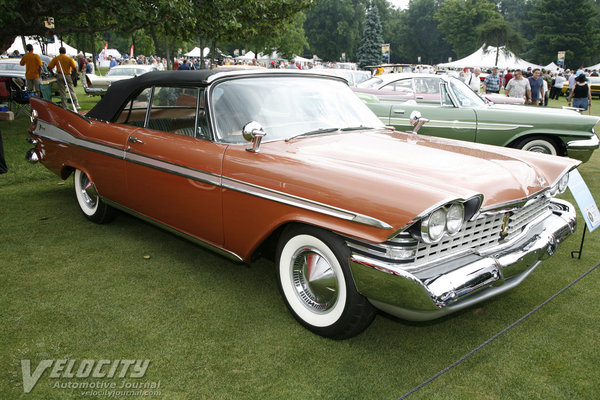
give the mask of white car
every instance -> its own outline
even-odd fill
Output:
[[[94,95],[104,95],[111,84],[116,81],[130,78],[145,74],[145,73],[153,71],[158,71],[158,67],[154,65],[141,65],[133,64],[131,65],[121,65],[111,68],[104,76],[92,74],[86,74],[86,84],[84,87],[86,93]]]

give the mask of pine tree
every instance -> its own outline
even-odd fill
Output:
[[[382,34],[382,28],[377,7],[371,3],[367,13],[362,41],[358,51],[358,64],[360,68],[370,65],[377,65],[381,63],[382,57],[382,50],[381,46],[383,41]]]

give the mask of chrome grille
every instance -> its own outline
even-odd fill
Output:
[[[368,244],[351,239],[347,240],[348,245],[356,252],[393,263],[402,263],[406,265],[405,269],[409,270],[439,259],[468,252],[482,251],[507,242],[519,236],[528,225],[537,219],[551,213],[549,206],[551,200],[546,196],[542,195],[530,201],[522,207],[505,211],[500,210],[483,213],[474,220],[466,222],[459,233],[452,237],[445,237],[440,243],[428,244],[414,239],[408,231],[404,231],[383,244]],[[417,249],[414,258],[401,260],[390,258],[389,253],[389,248],[404,249]],[[506,217],[508,224],[504,226]]]

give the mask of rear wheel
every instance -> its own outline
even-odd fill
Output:
[[[560,155],[558,147],[553,140],[543,137],[529,137],[531,138],[526,138],[518,142],[515,147],[523,150],[541,153],[555,155]]]
[[[98,223],[107,223],[113,220],[116,215],[116,210],[104,203],[98,194],[94,185],[86,173],[78,169],[75,170],[74,179],[75,194],[80,208],[84,215],[91,221]]]
[[[334,339],[342,339],[352,337],[362,332],[372,321],[375,315],[375,310],[365,297],[359,294],[354,284],[348,263],[349,251],[342,239],[330,232],[312,227],[294,226],[286,229],[280,239],[276,256],[279,286],[288,308],[295,318],[308,329],[322,336]]]

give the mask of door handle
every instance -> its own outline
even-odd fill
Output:
[[[399,109],[394,109],[393,112],[394,114],[398,114],[403,115],[405,114],[405,110]]]
[[[424,98],[424,96],[416,96],[416,99],[419,100],[423,100]]]
[[[134,136],[129,136],[128,138],[128,142],[133,143],[138,143],[143,144],[143,141]]]

